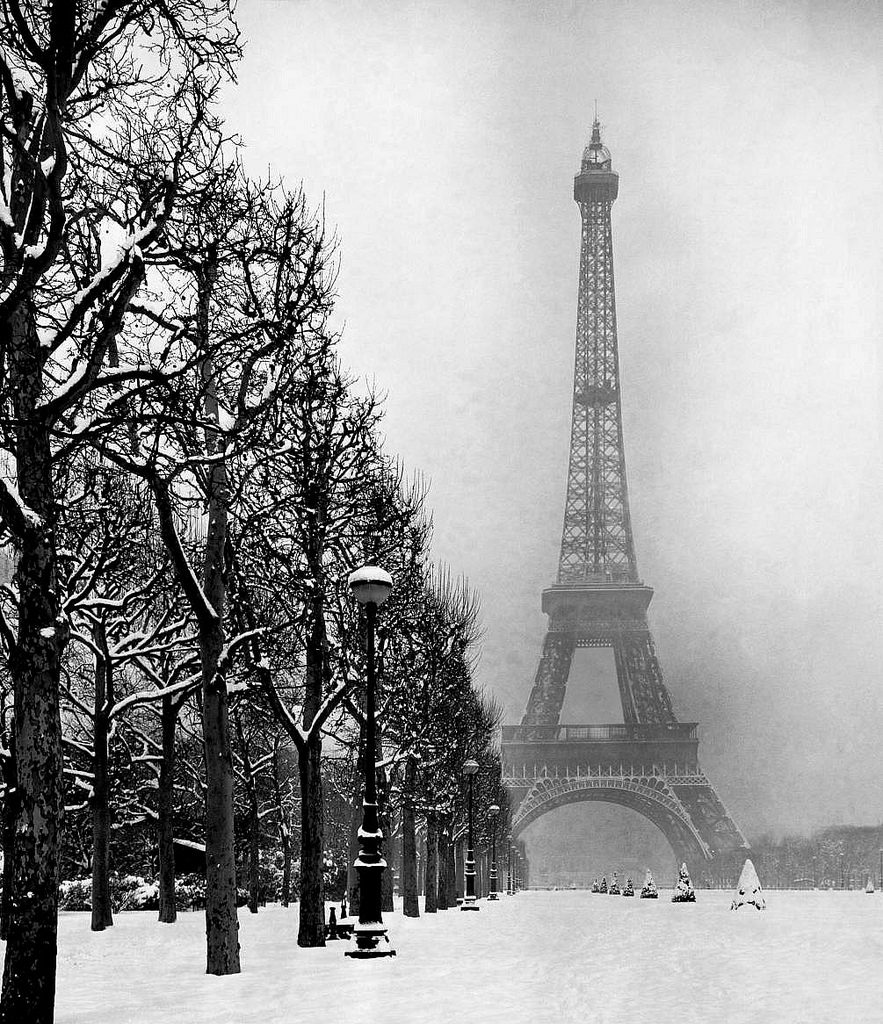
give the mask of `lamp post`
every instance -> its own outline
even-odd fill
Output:
[[[465,880],[465,890],[464,899],[460,907],[461,910],[472,910],[476,911],[480,909],[476,901],[475,888],[475,871],[473,825],[473,779],[478,770],[479,766],[476,761],[469,759],[464,763],[462,771],[468,780],[468,840],[466,854],[464,874]]]
[[[507,838],[507,857],[508,861],[507,868],[507,895],[513,895],[512,857],[511,834]]]
[[[389,948],[387,930],[382,921],[382,876],[386,863],[381,854],[382,833],[379,829],[376,781],[375,749],[376,743],[375,702],[375,626],[377,609],[387,598],[392,588],[392,579],[384,570],[375,566],[364,566],[349,575],[348,583],[357,601],[365,606],[367,622],[367,682],[365,712],[365,745],[363,815],[361,827],[358,832],[359,850],[354,864],[359,878],[359,921],[354,927],[357,948],[348,950],[344,955],[355,958],[368,958],[395,955],[395,950]],[[378,945],[381,939],[387,943],[386,948]]]
[[[497,819],[500,809],[499,805],[493,804],[489,809],[489,815],[491,820],[492,832],[492,849],[489,880],[489,886],[488,901],[494,901],[498,900],[498,885],[496,855],[496,837]]]

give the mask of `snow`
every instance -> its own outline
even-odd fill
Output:
[[[758,876],[752,861],[749,857],[745,862],[738,882],[737,891],[730,909],[738,909],[743,906],[752,906],[759,911],[767,907]]]
[[[383,916],[396,957],[358,962],[342,955],[352,941],[331,942],[323,949],[297,947],[297,908],[268,907],[255,916],[241,909],[242,974],[221,978],[205,976],[204,914],[182,913],[175,925],[160,925],[151,912],[116,913],[114,927],[102,933],[90,933],[88,913],[62,913],[59,932],[60,953],[56,1024],[162,1024],[178,1020],[193,1024],[285,1024],[296,1022],[378,1021],[384,1024],[431,1024],[452,1019],[461,1024],[562,1024],[590,1020],[594,1024],[704,1024],[716,1020],[736,1024],[831,1024],[879,1024],[883,999],[883,899],[858,892],[774,892],[765,914],[730,914],[731,892],[699,890],[697,903],[686,913],[663,892],[660,900],[599,900],[586,891],[522,892],[492,904],[481,900],[481,914],[442,912],[415,920],[396,913]]]

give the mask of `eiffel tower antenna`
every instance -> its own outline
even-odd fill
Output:
[[[573,188],[582,224],[569,465],[557,582],[542,593],[542,606],[549,620],[541,658],[521,726],[503,727],[504,780],[512,796],[514,835],[550,809],[572,801],[602,799],[630,806],[662,828],[679,860],[698,868],[716,858],[746,851],[748,846],[698,765],[697,724],[677,721],[656,653],[646,613],[654,591],[639,578],[631,521],[624,446],[613,261],[611,211],[618,194],[619,178],[602,138],[595,105],[595,119]],[[577,647],[612,647],[623,716],[622,723],[595,725],[561,725],[560,716]]]

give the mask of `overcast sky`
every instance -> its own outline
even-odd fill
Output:
[[[797,2],[378,2],[241,0],[239,13],[247,48],[238,86],[225,103],[228,122],[242,133],[254,172],[271,167],[322,203],[341,240],[338,316],[345,322],[343,358],[387,393],[387,447],[431,478],[436,553],[481,593],[486,634],[478,677],[519,721],[533,680],[545,627],[539,597],[557,570],[568,454],[580,220],[571,192],[596,101],[620,186],[613,223],[627,465],[639,570],[656,592],[649,616],[678,717],[700,723],[700,761],[745,833],[805,829],[822,824],[883,822],[881,580],[880,336],[883,16],[877,3]]]

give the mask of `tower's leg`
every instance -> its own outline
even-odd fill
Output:
[[[557,725],[563,703],[575,645],[573,638],[566,634],[550,632],[546,635],[541,658],[522,724],[552,726]]]
[[[651,635],[648,629],[638,634],[626,634],[617,638],[614,647],[615,661],[623,708],[624,720],[628,723],[658,724],[676,721],[669,695],[665,686]]]

